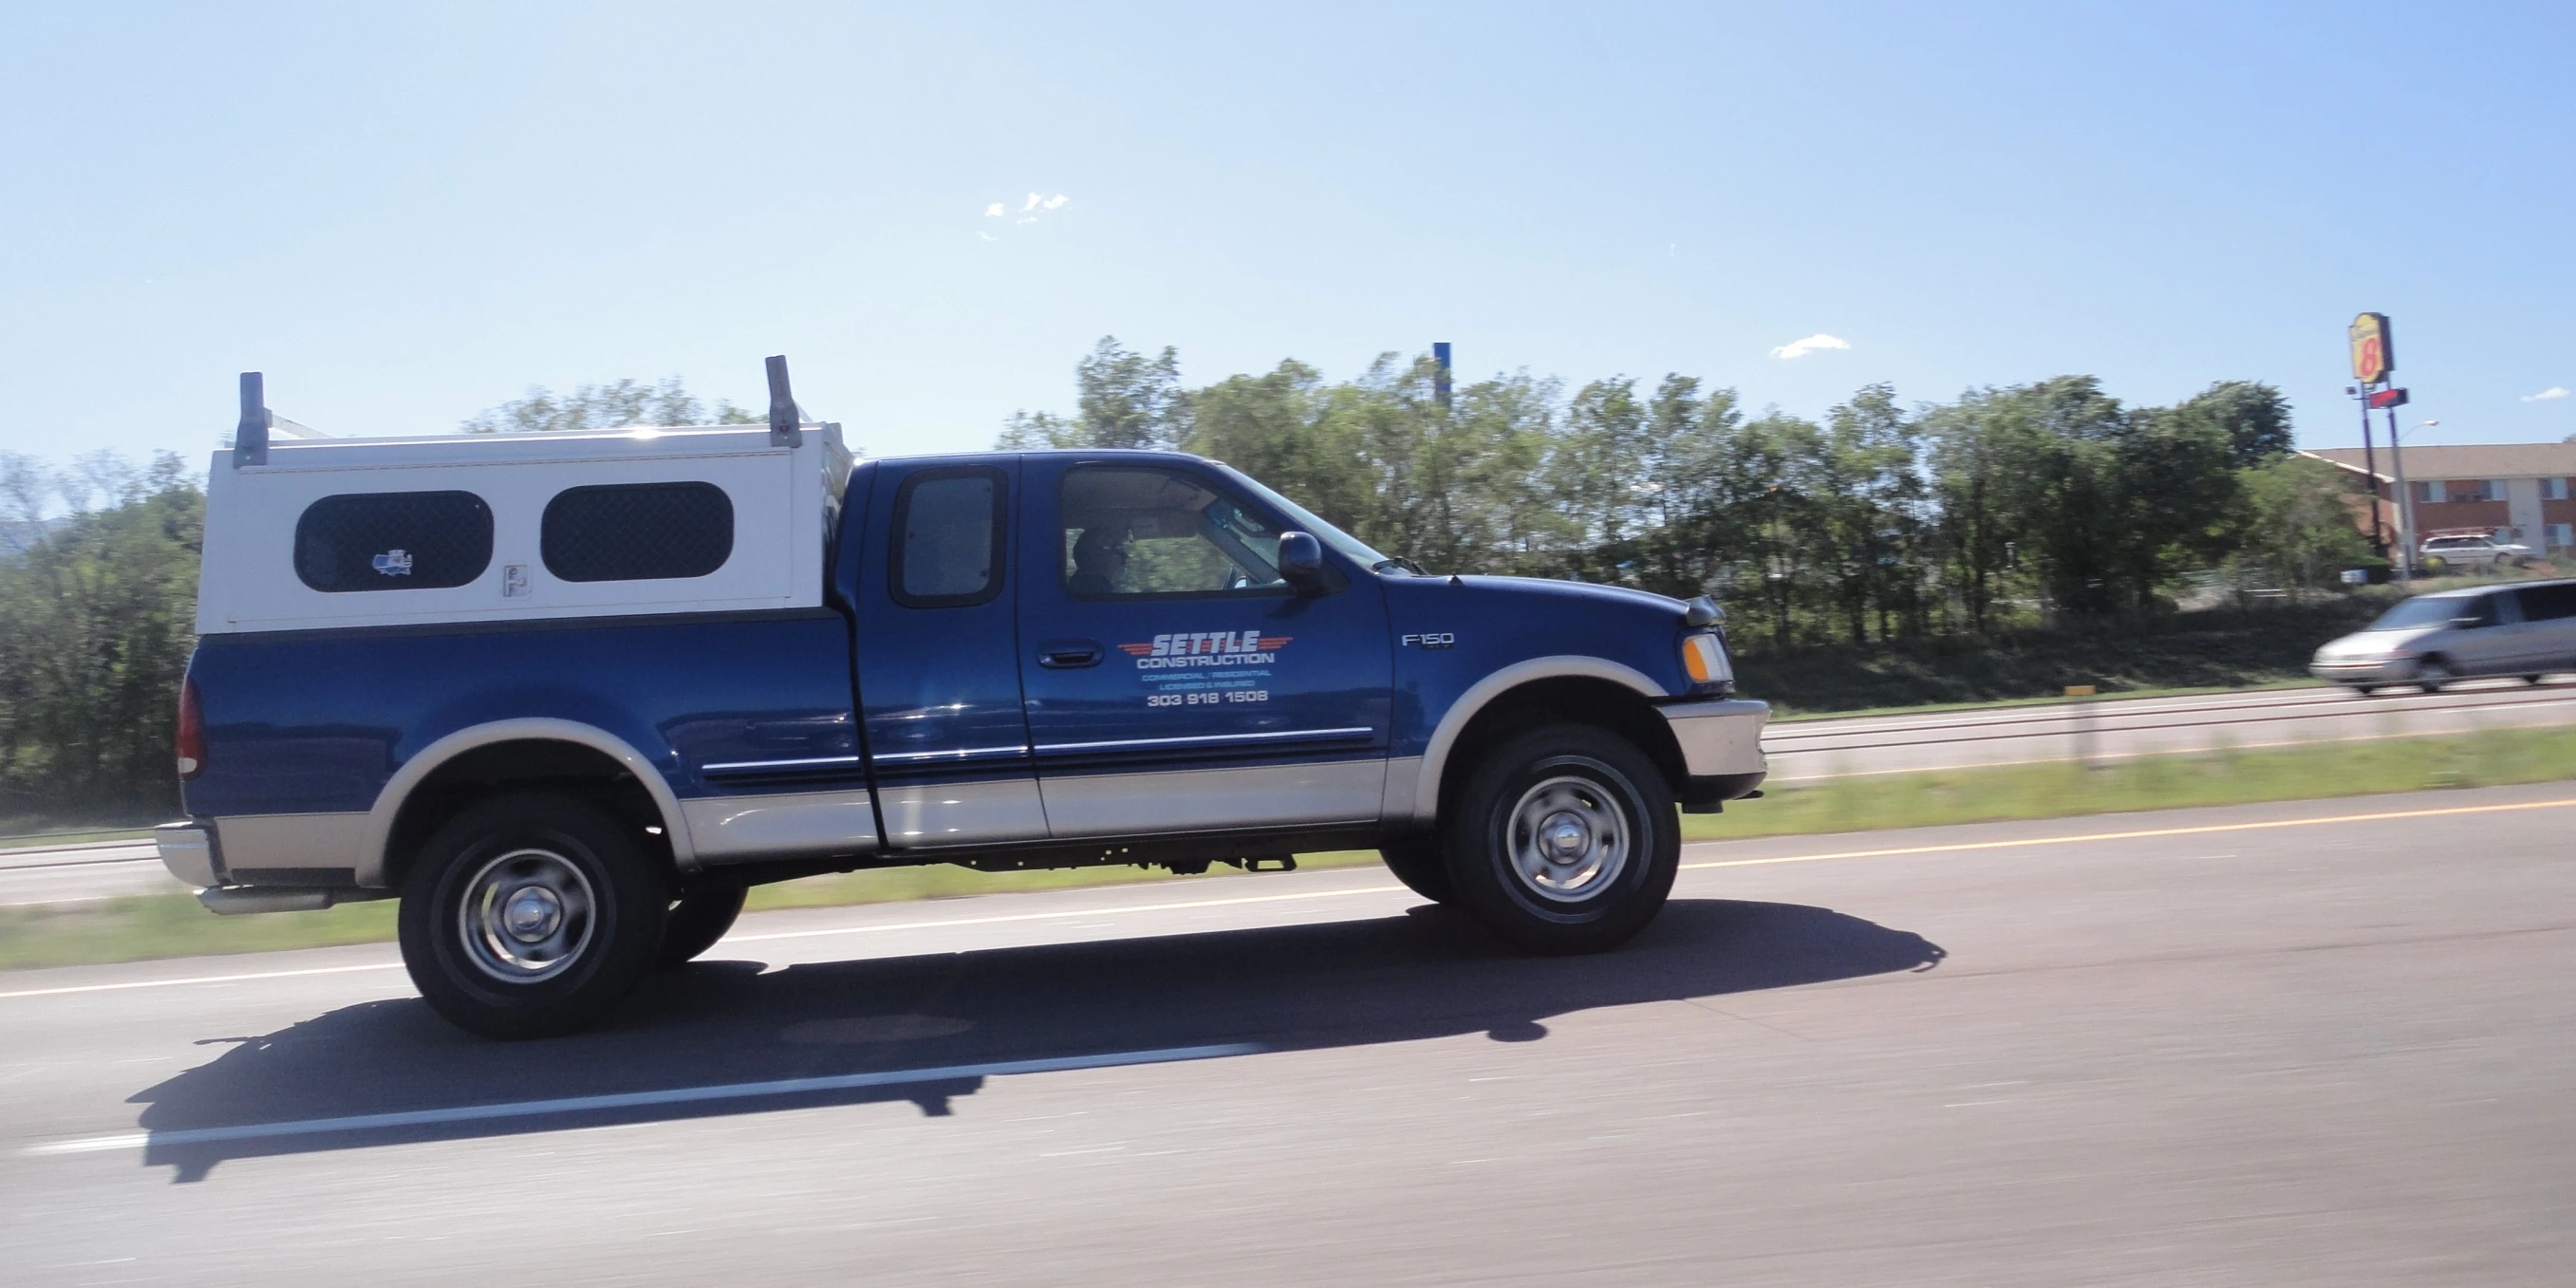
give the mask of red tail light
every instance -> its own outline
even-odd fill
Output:
[[[192,679],[184,682],[177,720],[175,743],[177,774],[181,780],[193,779],[202,770],[206,758],[200,694]]]

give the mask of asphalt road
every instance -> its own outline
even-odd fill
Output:
[[[2109,699],[1884,716],[1789,721],[1772,725],[1763,737],[1775,783],[1809,782],[1832,777],[2083,759],[2104,760],[2209,750],[2222,745],[2245,749],[2338,741],[2465,733],[2488,729],[2576,724],[2576,683],[2563,676],[2534,687],[2516,679],[2469,682],[2435,695],[2404,688],[2367,697],[2331,686],[2172,698]]]
[[[1345,1283],[2074,1285],[2563,1284],[2576,1261],[2575,784],[1694,847],[1669,912],[1628,950],[1587,959],[1519,959],[1368,869],[766,915],[636,999],[608,1030],[544,1044],[470,1040],[426,1013],[384,946],[0,975],[0,1256],[12,1283]]]

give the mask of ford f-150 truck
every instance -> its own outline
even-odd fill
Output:
[[[501,1038],[560,1034],[596,1021],[654,967],[684,962],[717,942],[755,884],[860,868],[945,862],[996,870],[1103,864],[1287,868],[1297,852],[1375,847],[1402,882],[1539,954],[1604,950],[1651,920],[1676,877],[1681,810],[1759,794],[1764,703],[1736,699],[1717,607],[1593,584],[1416,572],[1220,462],[1152,451],[1029,451],[854,462],[835,426],[804,419],[774,358],[768,425],[275,442],[258,378],[245,375],[241,429],[212,465],[195,649],[182,695],[177,751],[187,819],[160,829],[163,862],[216,913],[284,911],[398,896],[402,956],[425,999],[462,1028]]]

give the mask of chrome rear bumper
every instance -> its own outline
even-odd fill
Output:
[[[161,824],[154,832],[157,853],[165,868],[176,878],[193,888],[203,889],[219,884],[219,866],[214,833],[208,826],[192,822]]]

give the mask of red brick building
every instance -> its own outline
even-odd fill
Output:
[[[2533,444],[2406,446],[2403,451],[2417,538],[2452,531],[2489,531],[2548,555],[2563,557],[2576,551],[2576,442]],[[2383,530],[2393,546],[2398,529],[2394,464],[2387,448],[2376,451],[2377,477],[2370,478],[2361,448],[2333,448],[2301,452],[2346,470],[2359,490],[2366,482],[2376,496]],[[2367,513],[2356,513],[2367,533]]]

